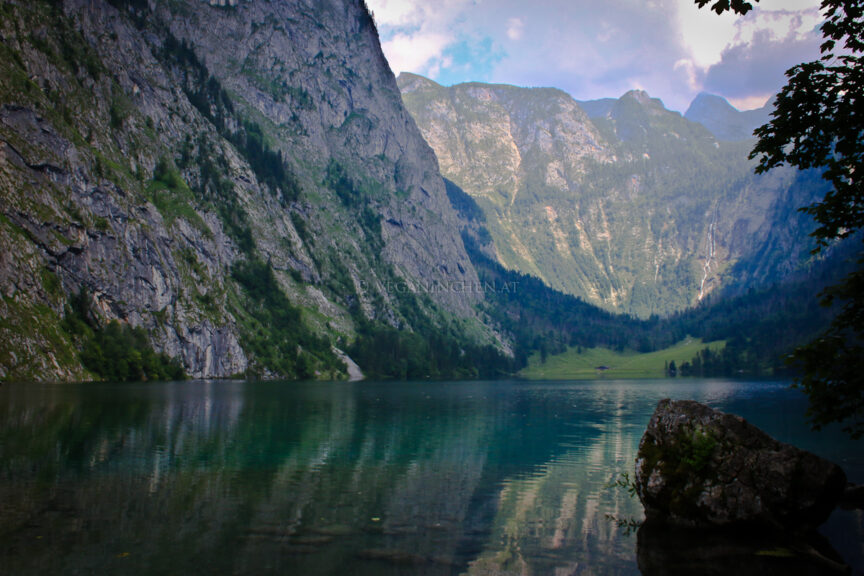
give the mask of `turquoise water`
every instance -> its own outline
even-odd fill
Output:
[[[641,505],[623,489],[609,486],[620,471],[632,472],[637,444],[659,398],[693,398],[745,417],[779,439],[813,451],[842,465],[852,481],[864,482],[864,450],[835,430],[813,434],[802,422],[807,399],[783,382],[667,381],[388,383],[189,382],[160,384],[2,385],[0,392],[0,572],[12,575],[60,574],[371,575],[638,574],[635,534],[618,524],[641,519]],[[860,512],[837,512],[822,530],[837,551],[861,573],[864,556],[864,518]]]

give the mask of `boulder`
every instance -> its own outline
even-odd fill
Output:
[[[660,521],[676,525],[710,527],[754,526],[767,527],[783,532],[808,531],[825,521],[836,506],[846,486],[845,474],[840,467],[820,457],[776,440],[738,416],[723,413],[694,401],[675,401],[666,399],[660,401],[640,442],[636,463],[635,478],[637,493],[645,509],[648,522]]]

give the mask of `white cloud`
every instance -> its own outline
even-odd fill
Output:
[[[446,55],[446,50],[454,44],[457,39],[453,25],[463,17],[466,7],[472,4],[472,0],[439,0],[435,2],[420,0],[367,0],[368,5],[373,14],[381,36],[382,49],[395,75],[405,71],[427,75],[434,78],[443,70],[452,66],[452,59]]]
[[[678,8],[678,23],[684,47],[688,52],[688,57],[695,65],[705,68],[720,61],[724,50],[735,44],[750,43],[757,33],[768,31],[778,42],[793,37],[801,39],[810,34],[820,23],[819,0],[764,0],[745,16],[736,15],[730,12],[719,15],[706,8],[700,9],[692,2],[683,2]]]
[[[694,2],[683,2],[680,6],[678,14],[678,24],[687,59],[695,66],[703,68],[720,61],[722,52],[734,39],[737,32],[736,24],[740,17],[730,13],[719,15],[708,9],[699,9]]]
[[[652,95],[676,89],[664,76],[668,76],[680,54],[677,29],[670,19],[678,0],[660,0],[651,6],[641,0],[605,0],[601,2],[573,2],[569,0],[549,0],[536,3],[523,3],[524,7],[514,13],[515,2],[508,4],[508,17],[518,16],[524,23],[524,32],[518,50],[511,50],[497,65],[490,77],[492,81],[537,86],[555,86],[568,92],[578,99],[616,97],[638,86],[646,88]]]
[[[735,43],[751,43],[755,35],[767,32],[775,41],[802,40],[811,35],[821,22],[821,17],[817,6],[812,6],[805,10],[794,11],[786,10],[755,10],[746,17],[739,20]]]
[[[682,58],[704,73],[713,65],[720,63],[725,52],[736,46],[755,44],[757,36],[762,40],[769,38],[774,42],[807,41],[821,21],[819,10],[819,0],[764,0],[744,17],[729,12],[719,15],[708,9],[699,9],[694,2],[685,2],[680,5],[678,13],[678,24],[686,55]]]
[[[725,97],[739,109],[747,109],[759,107],[783,86],[785,79],[782,73],[794,64],[818,57],[818,32],[813,32],[820,25],[819,0],[762,0],[745,17],[727,12],[721,16],[708,9],[698,9],[692,1],[683,2],[679,5],[677,21],[680,33],[682,53],[674,68],[685,79],[690,92],[708,91]]]
[[[721,61],[705,70],[702,81],[705,90],[720,94],[729,99],[744,100],[756,98],[766,99],[778,91],[785,82],[784,71],[799,63],[813,59],[818,56],[821,36],[812,32],[802,37],[792,33],[783,38],[778,38],[774,31],[765,28],[755,31],[750,41],[733,44],[723,51]]]
[[[439,70],[443,62],[443,52],[453,39],[447,35],[431,33],[418,33],[413,35],[398,34],[390,40],[383,43],[382,48],[394,73],[398,74],[403,71],[420,72],[432,75],[433,70]]]
[[[515,41],[519,40],[522,38],[524,30],[524,25],[523,21],[519,18],[510,18],[507,23],[507,27],[506,34],[509,39]]]
[[[496,0],[366,0],[376,18],[384,52],[394,72],[409,71],[434,77],[446,84],[472,80],[502,82],[528,86],[556,86],[581,99],[618,96],[639,85],[674,109],[684,110],[698,91],[709,90],[735,102],[748,105],[780,89],[787,64],[813,59],[813,30],[820,23],[819,0],[761,0],[746,17],[730,13],[719,15],[706,8],[698,9],[692,0],[606,0],[599,2]]]
[[[407,0],[372,0],[367,3],[374,16],[376,23],[380,26],[408,26],[417,25],[422,23],[423,13],[420,7],[423,3]]]
[[[692,59],[682,58],[675,62],[673,67],[673,71],[683,71],[689,88],[694,91],[697,91],[701,89],[701,69]]]
[[[426,74],[430,79],[437,79],[443,69],[449,69],[453,64],[452,58],[446,56],[432,60],[428,67]]]
[[[800,11],[811,10],[815,7],[818,8],[820,2],[815,2],[812,0],[764,0],[758,4],[759,9],[763,11]]]

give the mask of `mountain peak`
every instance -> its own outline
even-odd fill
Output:
[[[728,141],[739,141],[751,138],[754,129],[770,120],[771,102],[762,108],[756,110],[740,111],[732,105],[724,98],[720,96],[702,92],[693,100],[685,114],[686,119],[700,123],[713,133],[718,139]]]
[[[422,90],[437,89],[443,88],[443,86],[426,77],[407,72],[401,72],[396,80],[399,88],[402,93],[409,93]]]
[[[645,90],[639,89],[635,89],[627,92],[619,99],[622,101],[633,100],[644,107],[656,108],[666,110],[665,106],[661,99],[651,97]]]
[[[706,111],[714,111],[724,113],[734,112],[740,112],[723,97],[705,92],[700,92],[691,103],[685,115],[688,118],[693,115],[697,115]]]
[[[808,240],[797,222],[773,206],[783,206],[789,194],[784,179],[755,178],[744,146],[721,147],[705,126],[688,120],[642,90],[632,90],[619,98],[580,102],[562,100],[551,90],[473,83],[402,95],[406,106],[437,157],[442,175],[476,204],[473,210],[484,215],[481,249],[489,257],[508,268],[537,277],[550,286],[608,310],[646,317],[689,308],[711,291],[731,286],[755,285],[781,277],[782,271],[796,266],[797,250]],[[726,274],[738,266],[747,273]]]
[[[633,98],[641,102],[646,102],[650,101],[650,97],[648,93],[644,90],[640,89],[634,89],[625,93],[622,97],[628,97]]]

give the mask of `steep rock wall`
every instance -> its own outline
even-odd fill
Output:
[[[589,117],[579,104],[561,90],[468,83],[446,88],[416,75],[402,74],[399,79],[404,101],[439,158],[442,173],[475,199],[485,213],[498,261],[507,267],[537,276],[552,288],[578,296],[605,309],[639,315],[666,314],[693,306],[720,287],[734,286],[738,289],[775,282],[808,263],[812,223],[794,211],[825,191],[813,174],[797,174],[787,168],[762,177],[752,174],[753,163],[747,159],[750,142],[720,142],[702,126],[665,109],[661,102],[638,90],[589,108],[595,116]]]
[[[448,285],[477,281],[464,250],[433,154],[402,106],[396,83],[381,53],[374,25],[364,5],[357,2],[248,1],[236,3],[69,0],[62,2],[9,2],[2,5],[2,72],[0,82],[0,288],[2,295],[0,379],[69,379],[90,377],[76,356],[76,341],[59,326],[70,296],[86,288],[100,322],[114,319],[146,329],[156,349],[181,359],[187,371],[195,377],[222,377],[244,372],[256,363],[255,338],[270,329],[250,291],[235,278],[238,262],[262,262],[272,270],[281,291],[302,314],[298,332],[310,331],[345,346],[354,336],[356,318],[412,329],[404,307],[412,304],[433,323],[458,314],[473,323],[478,294],[438,289],[408,302],[393,293],[393,282]],[[338,363],[308,354],[312,368],[338,370]],[[279,370],[259,365],[261,375],[279,376]]]

